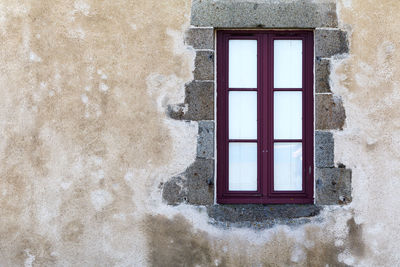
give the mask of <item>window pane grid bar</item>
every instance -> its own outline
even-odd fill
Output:
[[[303,142],[303,139],[274,139],[274,142]]]
[[[303,91],[303,89],[301,88],[274,88],[273,91]]]
[[[258,89],[256,88],[228,88],[228,91],[258,91]]]
[[[259,141],[256,139],[229,139],[228,142],[255,142],[255,143]]]

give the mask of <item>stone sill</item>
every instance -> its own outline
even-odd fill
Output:
[[[241,227],[245,227],[268,228],[278,224],[291,225],[299,225],[305,223],[310,222],[311,218],[317,216],[322,209],[322,207],[314,204],[270,204],[266,205],[256,204],[251,204],[229,205],[223,204],[225,205],[214,205],[206,207],[209,217],[213,219],[212,224],[218,225],[226,227],[232,226]]]

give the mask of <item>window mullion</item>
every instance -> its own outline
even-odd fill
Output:
[[[262,76],[262,84],[260,90],[262,96],[261,103],[261,110],[260,119],[259,123],[262,130],[262,135],[260,136],[262,144],[262,153],[261,157],[262,161],[261,168],[261,177],[263,186],[262,191],[263,196],[267,198],[271,180],[269,180],[270,174],[271,163],[270,150],[270,116],[270,81],[271,77],[270,72],[270,46],[269,44],[270,34],[264,34],[262,38],[262,54],[261,52],[262,60],[261,70]]]

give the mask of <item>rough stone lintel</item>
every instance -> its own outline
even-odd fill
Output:
[[[332,2],[320,2],[309,0],[279,0],[268,0],[264,1],[254,0],[243,1],[233,0],[193,0],[191,12],[191,25],[204,27],[227,28],[253,28],[257,27],[266,28],[314,28],[337,27],[336,3]]]
[[[352,201],[351,192],[351,170],[343,168],[316,168],[315,174],[316,188],[316,202],[320,205],[338,205],[347,204]]]
[[[185,43],[190,46],[197,50],[198,49],[214,49],[214,30],[211,28],[189,28],[186,33],[185,39]]]
[[[343,128],[346,116],[345,113],[341,98],[334,96],[331,94],[316,94],[316,105],[315,109],[316,119],[316,130],[332,130],[337,129],[342,130]]]

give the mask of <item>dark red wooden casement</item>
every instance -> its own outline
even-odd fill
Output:
[[[313,104],[313,31],[309,30],[300,31],[280,30],[273,31],[267,30],[218,30],[217,35],[217,158],[217,202],[223,204],[239,204],[243,203],[266,204],[293,203],[313,203],[314,172],[313,161],[313,140],[314,136],[313,115],[314,111]],[[229,191],[229,142],[238,142],[238,140],[230,140],[228,134],[229,128],[228,121],[228,97],[229,91],[257,91],[257,140],[239,140],[242,142],[252,142],[257,143],[257,190],[249,191]],[[229,41],[234,39],[249,40],[257,40],[257,88],[235,89],[228,87],[228,79]],[[296,140],[274,140],[274,105],[273,96],[276,91],[302,91],[302,139]],[[283,142],[287,143],[294,142],[302,142],[302,190],[294,191],[274,191],[274,143]],[[274,65],[274,40],[302,40],[302,88],[274,88],[273,78]]]

